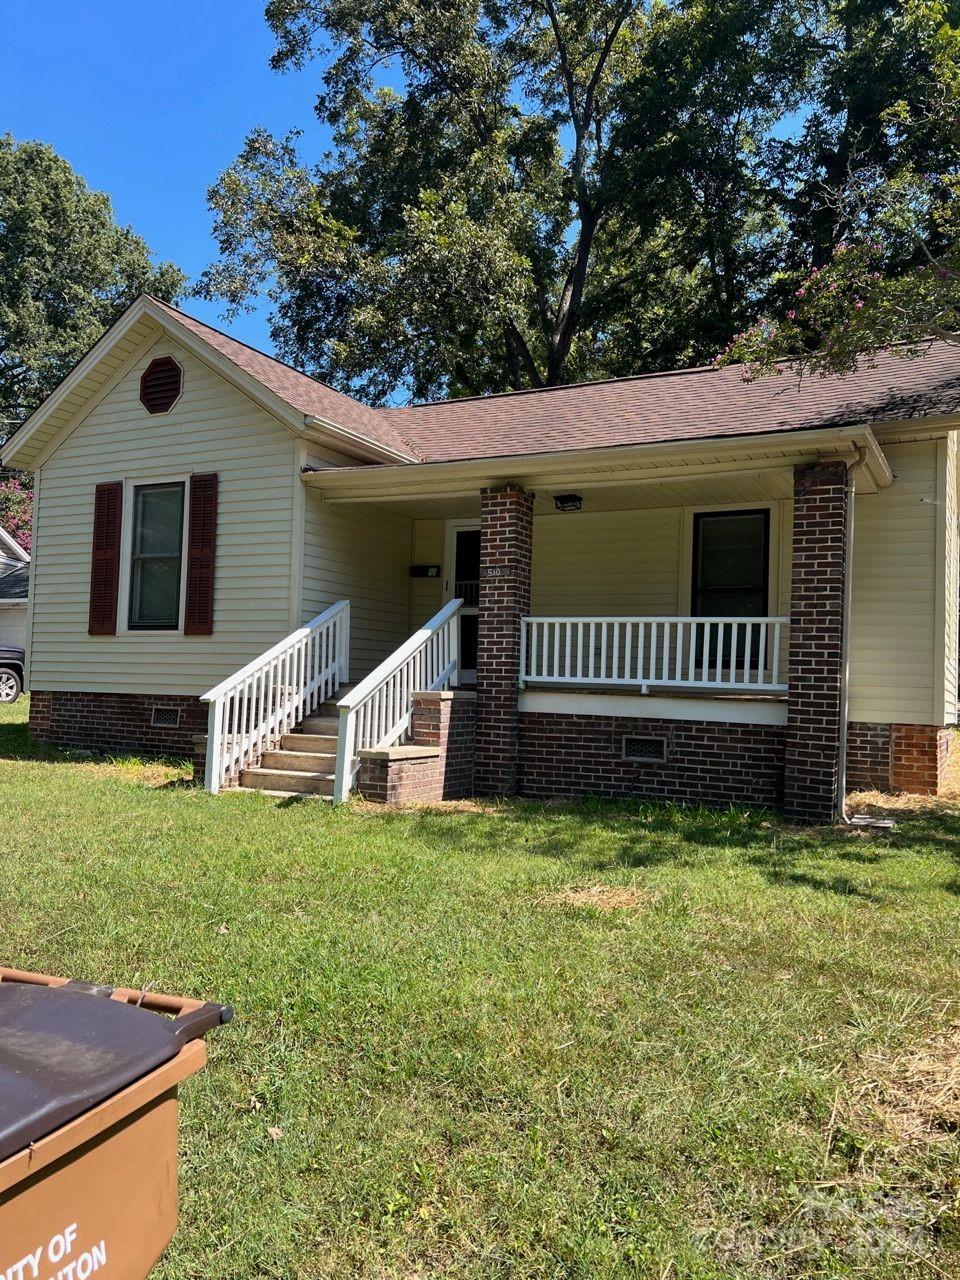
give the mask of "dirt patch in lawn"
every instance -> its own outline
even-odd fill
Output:
[[[553,907],[558,906],[590,907],[606,911],[637,909],[648,906],[655,900],[657,895],[650,890],[633,887],[598,885],[578,888],[568,888],[546,895],[539,899],[540,905]]]

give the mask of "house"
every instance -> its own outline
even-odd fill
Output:
[[[0,646],[24,647],[26,634],[29,565],[30,555],[0,526]]]
[[[32,732],[62,746],[181,754],[200,749],[207,789],[247,786],[400,801],[480,794],[642,796],[694,802],[780,806],[797,820],[832,820],[850,787],[935,792],[957,706],[958,607],[957,428],[960,423],[960,349],[935,342],[921,360],[891,350],[847,377],[742,379],[738,369],[701,369],[402,408],[371,409],[148,296],[138,298],[5,447],[2,463],[34,472],[36,492],[28,645]]]

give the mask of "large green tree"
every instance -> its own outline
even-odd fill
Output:
[[[786,314],[806,278],[824,271],[855,237],[882,228],[880,277],[902,276],[920,252],[942,253],[952,193],[953,122],[934,109],[957,63],[952,2],[939,0],[402,0],[271,0],[266,14],[277,40],[276,69],[318,67],[317,113],[333,129],[333,151],[318,164],[305,164],[295,135],[278,139],[259,129],[210,193],[221,259],[204,276],[202,292],[239,308],[265,292],[273,299],[273,338],[288,358],[369,400],[482,392],[644,371],[708,360],[743,333],[770,335],[769,316]],[[904,222],[904,199],[915,225]]]
[[[51,147],[39,142],[16,142],[10,135],[0,135],[0,441],[4,440],[56,385],[129,303],[144,290],[171,301],[182,291],[186,277],[170,263],[155,265],[145,242],[128,228],[116,225],[108,196],[93,191]]]
[[[741,316],[740,296],[758,250],[747,245],[768,231],[751,198],[756,180],[742,160],[753,130],[766,131],[796,96],[797,59],[786,46],[793,6],[781,0],[694,0],[681,6],[620,0],[273,0],[266,13],[278,41],[274,67],[321,67],[317,113],[334,130],[334,153],[315,167],[301,161],[295,137],[277,139],[258,129],[211,193],[221,257],[203,280],[203,292],[238,307],[266,289],[275,304],[273,337],[285,355],[374,402],[401,391],[415,398],[549,384],[702,357]],[[716,237],[736,245],[741,261],[712,251]]]
[[[942,0],[904,0],[896,5],[869,0],[850,1],[823,24],[827,53],[819,69],[821,100],[797,141],[781,149],[787,173],[796,179],[788,188],[793,222],[789,254],[767,295],[759,317],[736,335],[723,360],[744,362],[749,376],[776,369],[785,357],[797,368],[824,373],[848,371],[864,356],[897,341],[904,354],[923,354],[931,337],[960,343],[960,5]]]

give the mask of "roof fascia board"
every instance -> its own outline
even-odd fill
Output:
[[[24,451],[36,434],[113,346],[122,339],[139,320],[146,316],[172,338],[290,431],[302,438],[318,438],[309,428],[320,428],[319,438],[331,438],[342,447],[348,442],[352,454],[382,462],[411,462],[407,456],[371,441],[360,435],[313,418],[294,408],[172,316],[157,306],[148,297],[140,297],[100,338],[60,385],[27,420],[0,454],[3,464],[32,470],[46,460],[63,439],[65,428],[73,429],[108,392],[142,353],[142,345],[123,365],[120,372],[109,379],[72,418],[39,450],[24,456]]]
[[[147,312],[147,299],[140,296],[98,340],[74,367],[62,382],[32,413],[0,452],[0,464],[30,470],[33,464],[32,460],[18,463],[17,459],[35,435],[99,362],[109,349],[125,335]]]
[[[419,465],[418,460],[388,446],[382,445],[359,433],[312,414],[306,414],[303,419],[304,426],[319,433],[320,438],[328,438],[333,445],[342,448],[346,447],[353,453],[383,462],[411,465]]]
[[[302,477],[308,486],[327,491],[331,500],[342,496],[369,497],[435,496],[474,493],[479,485],[511,482],[549,484],[575,480],[585,485],[594,478],[610,483],[629,483],[644,476],[653,479],[692,474],[691,465],[682,463],[683,457],[709,455],[717,460],[698,468],[706,474],[720,474],[725,462],[737,470],[757,470],[768,464],[782,468],[791,457],[840,457],[851,462],[857,456],[856,445],[866,445],[871,459],[882,452],[868,427],[859,426],[806,431],[628,446],[416,464],[399,467],[347,468],[309,473]]]
[[[163,337],[162,333],[152,335],[136,347],[114,372],[54,434],[35,454],[32,465],[34,471],[39,471],[49,459],[73,434],[88,418],[145,354],[148,354]]]
[[[960,415],[931,415],[921,418],[910,418],[874,423],[870,425],[882,444],[915,441],[943,436],[947,432],[960,429]]]

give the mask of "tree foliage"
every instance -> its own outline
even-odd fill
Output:
[[[4,480],[0,479],[0,526],[26,551],[31,551],[32,533],[33,492],[21,478],[14,476]]]
[[[333,129],[333,152],[312,166],[301,158],[298,139],[255,131],[210,194],[221,257],[202,280],[202,291],[239,309],[266,291],[273,303],[273,337],[285,357],[370,400],[498,391],[703,362],[745,333],[762,336],[757,323],[786,310],[812,269],[827,271],[838,248],[892,207],[891,191],[909,184],[919,220],[932,220],[952,175],[952,130],[932,108],[957,65],[952,6],[941,0],[538,0],[270,0],[266,16],[276,38],[275,68],[319,68],[318,116]],[[910,257],[890,219],[891,244],[871,268],[887,279]],[[861,208],[853,213],[850,192],[859,185]],[[916,184],[927,181],[928,209]]]
[[[139,292],[148,291],[170,301],[182,290],[186,278],[171,264],[154,265],[145,242],[128,228],[116,225],[108,197],[92,190],[51,147],[39,142],[18,143],[9,135],[0,135],[0,441],[4,440],[56,385]]]
[[[838,51],[833,80],[843,80],[856,109],[829,121],[822,116],[808,122],[807,130],[817,141],[810,155],[821,158],[798,189],[812,252],[794,255],[776,280],[761,317],[736,335],[721,360],[743,362],[747,377],[776,369],[780,360],[788,357],[795,368],[822,373],[849,371],[865,355],[898,341],[905,355],[923,354],[931,337],[960,344],[960,34],[958,6],[908,0],[884,27],[866,5],[857,25],[837,30]]]

